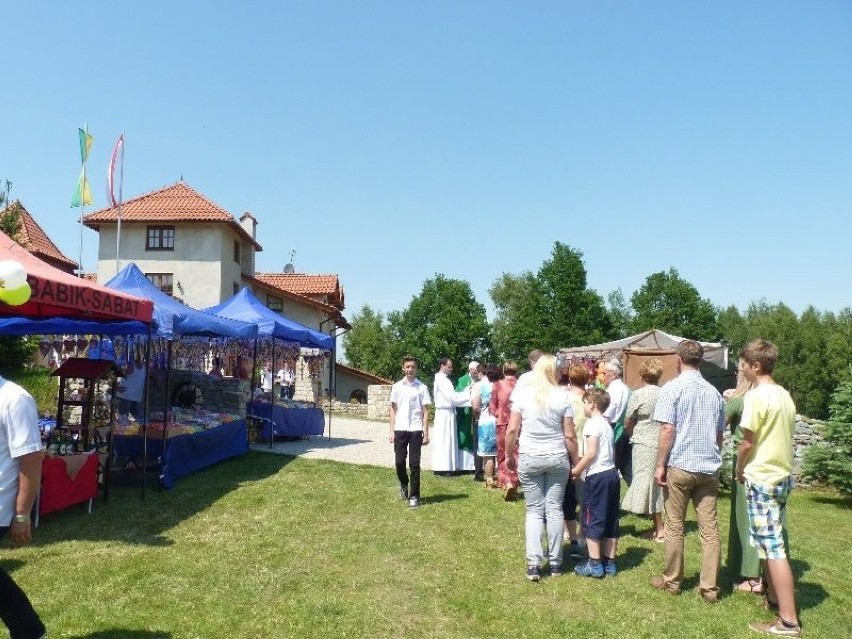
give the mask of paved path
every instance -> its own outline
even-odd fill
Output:
[[[349,463],[388,467],[394,467],[393,445],[388,441],[388,423],[343,418],[335,415],[332,419],[330,439],[328,419],[326,414],[326,427],[324,436],[313,436],[307,439],[289,442],[276,442],[270,447],[268,443],[256,443],[251,445],[252,450],[297,456],[315,459],[326,459]],[[421,466],[422,470],[431,470],[431,446],[426,446],[422,448]]]

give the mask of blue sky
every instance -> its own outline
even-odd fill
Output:
[[[69,258],[79,259],[79,225],[69,204],[79,171],[77,128],[87,123],[95,139],[88,166],[95,209],[106,205],[105,174],[111,148],[121,131],[126,132],[125,200],[183,179],[237,217],[249,210],[260,220],[258,270],[280,271],[293,249],[298,272],[338,273],[346,290],[348,318],[365,303],[381,311],[401,310],[435,272],[470,281],[477,299],[491,308],[487,290],[502,273],[538,269],[557,239],[583,251],[591,287],[604,295],[620,287],[628,298],[651,273],[674,267],[718,306],[782,301],[799,313],[809,305],[832,312],[850,306],[852,179],[852,2],[837,0],[821,2],[283,2],[159,2],[13,3],[3,10],[4,53],[0,179],[13,182],[12,199],[20,199]],[[97,234],[84,231],[83,266],[95,269]]]

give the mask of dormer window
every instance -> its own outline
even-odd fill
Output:
[[[163,250],[174,251],[174,246],[175,226],[148,226],[146,237],[146,250]]]

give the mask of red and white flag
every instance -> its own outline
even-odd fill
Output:
[[[107,182],[107,198],[113,208],[117,207],[121,201],[122,195],[123,172],[124,156],[124,135],[122,132],[114,147],[108,169]],[[114,180],[116,166],[120,158],[119,195],[117,200],[115,195]]]

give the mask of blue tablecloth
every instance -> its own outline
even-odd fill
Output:
[[[169,439],[163,455],[163,442],[158,433],[149,434],[148,443],[148,459],[162,458],[161,469],[161,480],[165,488],[172,488],[176,479],[186,476],[220,461],[248,452],[247,423],[243,420],[238,420],[197,433],[181,435]],[[139,436],[114,436],[113,441],[113,449],[116,455],[139,459],[143,458],[143,438]]]
[[[273,432],[272,422],[274,424],[274,436],[297,436],[320,435],[324,433],[325,426],[324,413],[320,408],[290,408],[277,404],[273,406],[271,402],[256,402],[247,404],[247,414],[270,420],[262,422],[260,438],[268,442]]]

